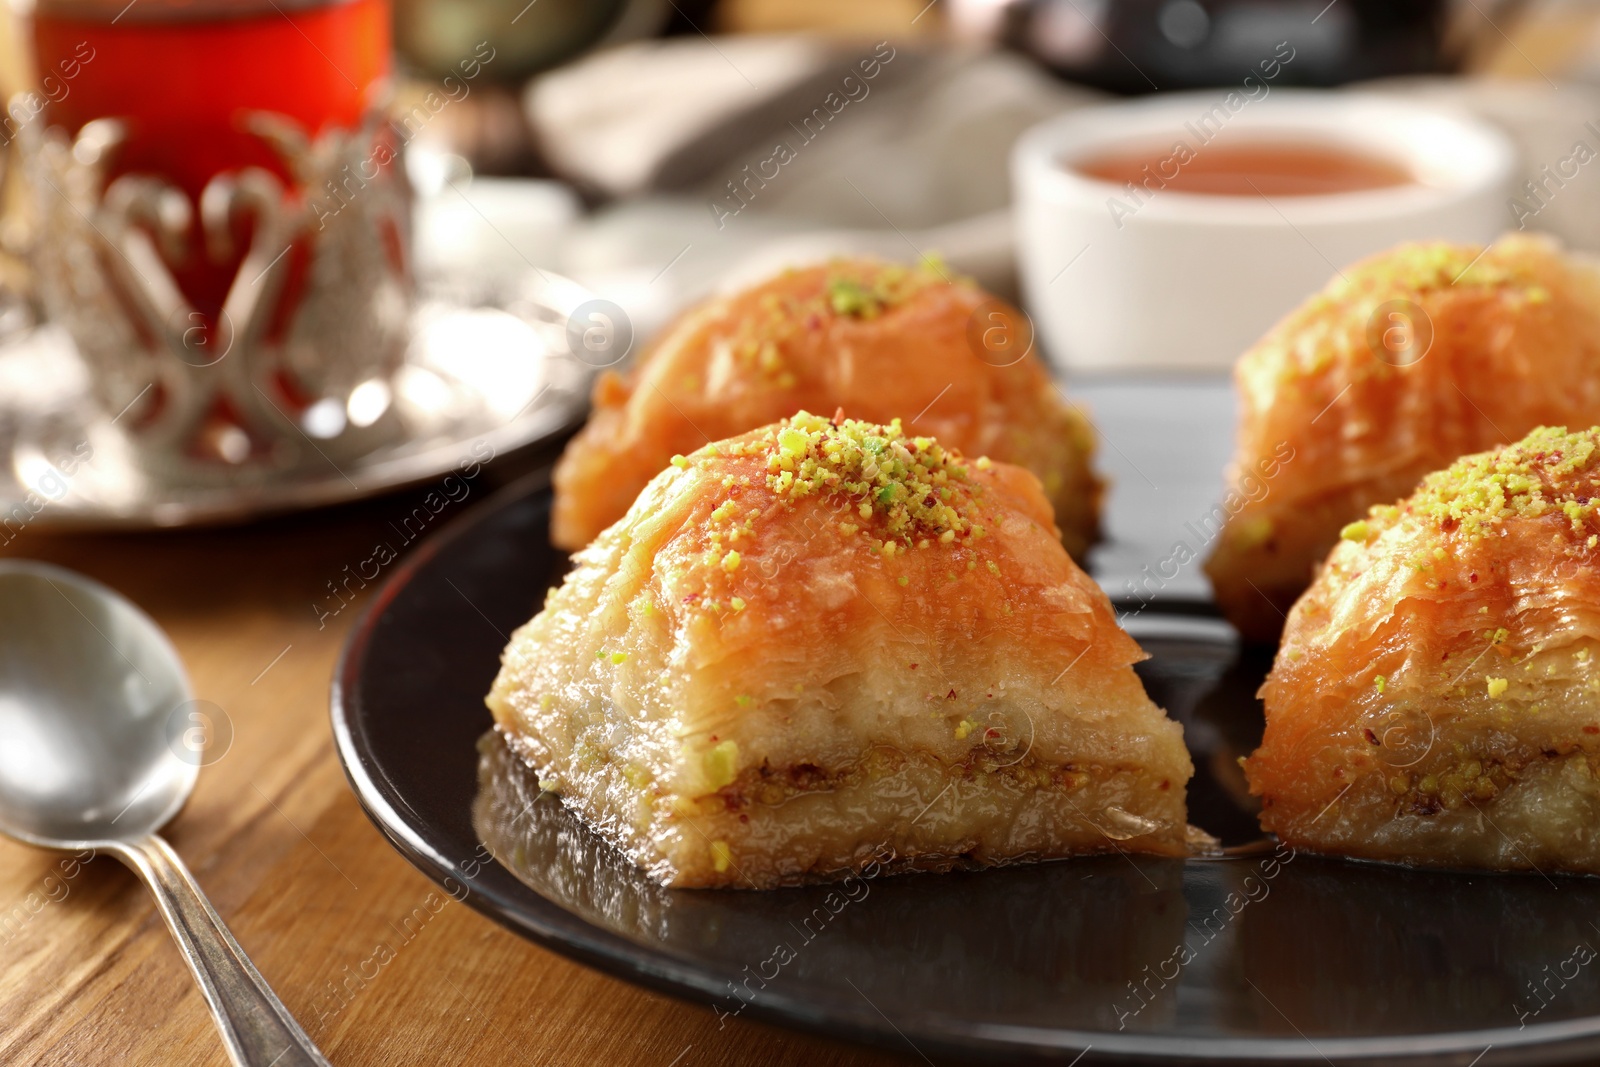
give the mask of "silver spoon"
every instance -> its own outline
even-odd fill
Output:
[[[26,561],[0,561],[0,833],[48,849],[110,853],[129,866],[149,888],[204,995],[233,1062],[242,1067],[327,1067],[327,1062],[247,958],[176,853],[156,832],[180,810],[194,787],[201,759],[183,744],[192,692],[177,652],[153,620],[112,590],[62,568]]]

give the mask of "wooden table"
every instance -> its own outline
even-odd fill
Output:
[[[165,627],[188,665],[197,697],[218,704],[234,727],[234,742],[222,758],[202,771],[195,794],[168,834],[262,973],[335,1065],[640,1064],[681,1067],[709,1064],[848,1064],[922,1062],[908,1046],[909,1060],[739,1020],[720,1026],[710,1010],[624,984],[536,947],[454,901],[429,914],[434,885],[394,852],[361,811],[335,757],[327,711],[330,678],[347,630],[365,600],[320,624],[313,604],[327,604],[325,583],[368,555],[391,519],[407,514],[417,501],[402,496],[234,529],[107,535],[47,535],[30,529],[0,550],[0,556],[41,558],[89,574],[133,599]],[[0,1064],[225,1065],[206,1007],[146,892],[114,859],[102,857],[83,864],[0,839]],[[401,920],[421,906],[430,919],[402,930]]]

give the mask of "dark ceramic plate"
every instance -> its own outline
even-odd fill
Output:
[[[1258,741],[1262,720],[1253,694],[1268,664],[1241,649],[1202,603],[1157,600],[1128,622],[1152,658],[1139,669],[1152,697],[1182,722],[1197,767],[1189,817],[1231,846],[1227,858],[1182,862],[1121,854],[984,872],[912,875],[772,892],[664,890],[648,882],[532,783],[494,738],[483,702],[508,633],[531,615],[566,564],[546,538],[550,496],[542,484],[516,486],[416,552],[385,587],[352,637],[335,678],[332,717],[339,755],[365,810],[408,860],[482,912],[532,940],[604,970],[716,1010],[869,1042],[932,1060],[977,1059],[1133,1062],[1220,1062],[1521,1064],[1591,1058],[1600,1048],[1599,879],[1417,871],[1299,856],[1260,840],[1235,760]]]

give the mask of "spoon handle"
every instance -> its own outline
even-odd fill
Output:
[[[160,836],[152,834],[133,841],[119,842],[109,848],[147,884],[205,997],[233,1063],[239,1067],[331,1067],[246,956],[175,851]]]

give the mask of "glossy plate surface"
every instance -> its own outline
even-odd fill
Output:
[[[771,892],[661,890],[639,875],[505,758],[483,701],[508,634],[532,614],[567,562],[546,540],[550,496],[540,483],[516,486],[416,552],[384,589],[352,637],[335,680],[332,717],[340,756],[361,802],[380,829],[419,868],[496,921],[559,952],[722,1013],[773,1020],[940,1061],[964,1058],[1080,1062],[1531,1063],[1591,1059],[1600,1048],[1600,879],[1417,871],[1298,855],[1260,841],[1235,760],[1258,741],[1262,723],[1254,692],[1267,666],[1195,600],[1160,596],[1126,622],[1152,656],[1139,670],[1153,698],[1181,721],[1198,770],[1190,789],[1191,819],[1232,846],[1230,857],[1186,862],[1114,855],[984,872],[901,876]],[[1128,408],[1161,420],[1159,389]],[[1111,560],[1139,556],[1126,539],[1111,546]],[[1124,462],[1140,463],[1137,442],[1126,438]],[[1112,534],[1134,526],[1113,515]],[[1150,483],[1145,499],[1170,499]]]

